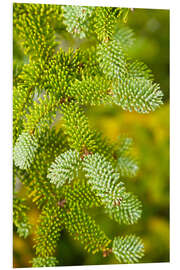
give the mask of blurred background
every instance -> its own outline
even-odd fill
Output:
[[[111,140],[116,142],[118,135],[126,135],[134,139],[134,153],[137,157],[139,161],[139,170],[136,177],[125,180],[128,190],[133,192],[139,196],[143,203],[143,214],[142,218],[137,225],[125,226],[119,225],[97,210],[93,210],[91,214],[110,237],[127,233],[135,233],[143,238],[145,245],[145,255],[141,262],[169,262],[169,10],[134,9],[129,15],[127,24],[134,30],[136,36],[136,40],[135,44],[129,52],[131,56],[143,61],[152,69],[156,82],[159,83],[164,94],[164,105],[155,112],[147,115],[125,112],[117,107],[99,106],[95,108],[89,108],[87,111],[90,123],[95,127],[103,132]],[[61,265],[77,265],[108,264],[117,263],[113,257],[102,258],[101,254],[99,255],[92,255],[84,251],[79,242],[72,240],[67,233],[63,230],[57,251],[57,256]],[[13,240],[14,256],[14,267],[31,267],[29,262],[33,256],[33,241],[31,236],[24,240],[18,237],[14,228]],[[13,45],[13,57],[14,63],[27,61],[18,44],[18,39],[14,34]],[[38,214],[37,210],[32,206],[29,215],[31,222],[35,224],[37,220]],[[21,193],[25,192],[22,188]],[[65,43],[70,41],[64,40]]]

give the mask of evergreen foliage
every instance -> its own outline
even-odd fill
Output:
[[[80,209],[77,207],[73,207],[72,209],[68,211],[64,217],[65,227],[66,229],[75,240],[79,240],[83,245],[85,249],[89,252],[93,252],[91,253],[94,254],[101,251],[102,252],[107,249],[111,241],[105,234],[104,231],[101,230],[100,226],[96,224],[95,220],[82,209]]]
[[[50,267],[57,266],[58,262],[56,258],[54,257],[48,257],[44,258],[42,257],[36,257],[38,258],[33,258],[32,265],[34,267]]]
[[[110,163],[106,161],[106,159],[101,156],[97,153],[96,154],[88,156],[84,159],[84,169],[86,173],[86,177],[88,178],[88,183],[92,184],[92,189],[96,191],[98,196],[100,196],[105,207],[111,218],[115,219],[118,223],[131,224],[136,223],[141,216],[141,203],[133,194],[127,193],[123,182],[119,181],[120,175],[115,171]]]
[[[143,256],[144,252],[144,246],[142,242],[141,238],[138,237],[134,235],[126,235],[125,237],[121,236],[122,237],[116,237],[113,241],[113,249],[112,247],[113,252],[118,260],[121,262],[125,262],[126,263],[130,262],[131,263],[138,262],[141,257]]]
[[[141,113],[149,113],[147,112],[154,111],[161,103],[162,105],[162,92],[158,89],[160,89],[158,84],[152,84],[152,82],[148,80],[136,79],[138,78],[134,79],[130,78],[132,79],[127,79],[121,80],[115,85],[113,90],[116,104],[119,105],[125,110],[131,111],[134,110]]]
[[[18,139],[15,145],[14,150],[13,156],[15,163],[15,165],[21,169],[25,169],[29,168],[33,160],[38,147],[37,140],[36,138],[32,137],[29,133],[25,132],[23,132],[18,138]]]
[[[130,157],[126,156],[121,156],[123,157],[119,157],[118,160],[117,164],[117,168],[120,173],[121,177],[131,177],[135,176],[138,170],[138,166],[137,161]]]
[[[79,208],[88,209],[92,207],[100,207],[102,204],[101,200],[93,191],[90,185],[88,184],[87,183],[86,179],[78,179],[74,181],[73,186],[71,185],[64,185],[63,190],[63,194],[64,192],[65,199],[70,208],[76,207],[78,206]]]
[[[63,7],[64,15],[64,23],[67,27],[68,32],[70,32],[76,37],[84,38],[86,35],[87,30],[88,32],[90,22],[90,18],[94,8],[92,7],[71,6],[70,6],[65,6]]]
[[[158,84],[153,82],[153,77],[148,67],[144,64],[128,57],[128,47],[133,46],[134,33],[126,24],[129,9],[121,8],[64,6],[14,3],[13,8],[13,17],[14,33],[19,36],[22,49],[28,60],[26,64],[18,65],[14,62],[13,75],[13,139],[14,181],[18,178],[27,190],[28,197],[38,208],[40,212],[34,241],[35,255],[32,262],[33,267],[54,266],[59,264],[55,256],[57,244],[60,239],[60,233],[64,229],[76,240],[80,241],[86,250],[94,254],[99,252],[105,257],[113,253],[119,263],[131,263],[140,261],[144,253],[143,241],[135,235],[118,236],[113,239],[109,238],[88,212],[89,208],[98,207],[103,208],[110,218],[120,223],[133,224],[138,221],[142,213],[142,204],[136,196],[126,190],[123,178],[131,177],[136,174],[138,167],[136,160],[130,155],[131,139],[127,138],[121,138],[118,144],[112,144],[90,125],[86,113],[86,106],[97,106],[101,104],[115,104],[128,111],[134,110],[140,113],[148,113],[159,107],[162,103],[162,94]],[[56,40],[56,27],[63,26],[72,36],[82,39],[89,38],[93,40],[93,45],[86,50],[82,48],[63,50]],[[13,217],[15,225],[20,236],[26,237],[30,232],[30,227],[26,213],[27,209],[24,205],[24,201],[15,197]],[[57,131],[54,126],[54,120],[59,113],[61,128]]]
[[[31,229],[31,225],[29,223],[27,215],[27,211],[29,210],[28,206],[25,203],[25,199],[14,197],[13,200],[13,221],[15,225],[17,228],[17,233],[18,233],[20,237],[22,237],[26,238],[29,234]]]
[[[69,92],[70,96],[72,96],[75,98],[77,103],[87,105],[98,105],[107,103],[108,104],[112,102],[112,97],[109,95],[107,95],[109,90],[110,90],[110,82],[107,80],[99,76],[90,77],[88,76],[89,77],[85,77],[80,81],[81,80],[76,80],[70,88],[68,92]]]
[[[56,184],[57,187],[60,187],[66,183],[70,183],[74,178],[78,177],[78,171],[80,164],[80,157],[78,152],[70,150],[66,152],[62,154],[61,154],[56,158],[54,163],[53,163],[49,169],[49,173],[46,177],[50,178],[50,182]]]
[[[62,230],[61,221],[60,216],[61,218],[61,209],[52,203],[50,202],[45,205],[39,219],[38,229],[36,233],[35,241],[35,245],[34,246],[36,250],[36,255],[39,257],[44,258],[48,258],[54,255],[56,246],[60,236],[60,231]]]
[[[136,175],[139,168],[138,163],[138,162],[135,157],[131,154],[132,147],[133,145],[133,141],[132,139],[127,137],[121,136],[119,139],[119,144],[118,148],[116,152],[116,164],[115,166],[118,171],[120,175],[120,177],[124,177],[124,178],[128,177],[132,177]]]

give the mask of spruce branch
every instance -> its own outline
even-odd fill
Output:
[[[119,223],[130,224],[136,223],[141,216],[142,210],[142,205],[138,198],[134,195],[126,191],[125,187],[123,182],[120,182],[120,174],[115,171],[112,166],[110,162],[106,161],[106,159],[97,153],[96,154],[87,156],[84,160],[83,163],[84,170],[86,174],[85,174],[88,179],[88,183],[92,186],[92,190],[94,190],[98,196],[100,196],[108,214]]]
[[[13,153],[13,158],[16,166],[17,166],[21,169],[25,169],[29,168],[35,156],[35,152],[37,151],[38,146],[37,141],[35,137],[26,132],[23,132],[19,137],[15,145]]]
[[[50,267],[57,266],[58,264],[58,259],[57,261],[56,257],[45,257],[47,258],[41,257],[34,257],[32,261],[32,266],[35,267]]]
[[[47,95],[44,95],[43,98],[39,98],[38,101],[34,101],[32,106],[29,110],[29,114],[26,115],[26,119],[24,121],[24,127],[25,131],[35,135],[36,137],[41,136],[41,135],[49,125],[53,122],[53,118],[55,118],[57,110],[61,103],[57,101],[55,96],[51,94]]]
[[[94,31],[97,35],[97,39],[102,42],[104,42],[108,41],[111,37],[113,33],[114,29],[114,26],[117,22],[118,21],[117,16],[117,10],[113,10],[113,8],[103,7],[97,7],[94,12],[95,13],[94,16],[93,20],[94,24],[93,23]]]
[[[102,204],[101,200],[92,190],[91,186],[88,184],[87,183],[86,179],[78,179],[73,181],[73,184],[69,185],[64,185],[63,189],[63,193],[65,198],[66,203],[68,204],[70,208],[78,207],[84,209],[88,209],[94,207],[100,207]]]
[[[133,30],[126,25],[121,24],[117,24],[114,31],[113,39],[117,41],[120,47],[122,47],[125,51],[133,45],[135,38],[134,39],[134,34]]]
[[[144,63],[140,61],[136,60],[129,59],[127,65],[128,72],[127,73],[127,77],[129,78],[140,79],[153,80],[153,76],[152,72],[148,66]]]
[[[13,142],[14,144],[17,139],[17,138],[24,128],[24,123],[26,116],[27,112],[29,112],[33,105],[33,99],[34,101],[36,95],[40,95],[42,91],[42,87],[43,77],[45,69],[46,63],[44,60],[39,61],[38,59],[37,62],[30,61],[30,63],[28,64],[24,64],[24,65],[16,80],[18,81],[17,85],[13,87]]]
[[[148,80],[142,79],[135,79],[132,78],[128,79],[122,79],[115,83],[113,87],[114,100],[115,104],[119,105],[125,110],[130,111],[130,112],[134,110],[140,113],[148,113],[151,111],[153,111],[159,107],[162,103],[162,97],[163,95],[158,84],[152,82]]]
[[[20,36],[25,53],[31,56],[31,59],[48,59],[50,55],[54,54],[55,45],[56,47],[55,36],[54,26],[56,19],[56,17],[60,15],[61,11],[60,6],[55,7],[54,5],[41,5],[39,4],[35,5],[23,4],[13,3],[13,24],[15,29]]]
[[[85,77],[80,81],[81,80],[76,80],[68,90],[69,95],[73,97],[74,97],[77,102],[77,103],[87,105],[94,105],[107,104],[112,103],[112,98],[110,94],[109,96],[110,82],[99,76],[90,77],[88,76],[89,77]]]
[[[51,165],[48,171],[49,171],[47,178],[49,178],[51,183],[55,184],[58,187],[56,188],[60,187],[66,183],[70,183],[74,178],[78,177],[78,175],[81,164],[80,162],[81,162],[79,153],[75,150],[74,151],[70,150],[60,155],[59,155]]]
[[[122,178],[125,177],[132,177],[136,175],[139,168],[138,162],[136,158],[132,155],[132,150],[133,142],[132,138],[124,137],[126,136],[121,136],[120,138],[119,136],[117,150],[115,151],[116,159],[115,166],[119,173]]]
[[[41,82],[41,86],[43,90],[44,88],[47,94],[51,93],[52,94],[58,99],[66,96],[67,98],[68,93],[67,91],[70,83],[71,84],[74,82],[75,78],[80,78],[79,70],[79,66],[81,59],[82,61],[83,54],[81,50],[80,49],[75,51],[74,50],[70,48],[67,52],[64,51],[60,48],[55,55],[49,59],[49,60],[44,71],[44,74]]]
[[[118,156],[122,156],[123,154],[123,156],[130,153],[131,150],[133,145],[133,139],[129,137],[127,137],[123,135],[122,135],[118,137],[118,145],[117,154]]]
[[[34,247],[36,251],[36,255],[39,257],[47,258],[52,256],[54,255],[58,240],[59,240],[60,236],[60,232],[63,228],[61,224],[62,222],[61,217],[63,216],[62,209],[61,209],[51,202],[49,202],[44,206],[38,222],[38,226],[37,228]]]
[[[90,18],[92,14],[94,7],[76,6],[63,6],[62,9],[63,7],[64,24],[66,25],[68,32],[72,33],[74,37],[85,38],[90,26],[91,22],[90,23]]]
[[[75,102],[71,102],[68,104],[62,104],[61,108],[63,113],[63,125],[65,130],[65,134],[66,134],[72,149],[73,148],[75,149],[79,152],[82,153],[84,148],[88,149],[90,151],[94,151],[96,147],[95,142],[94,136],[94,132],[90,129],[87,117],[86,116],[82,109]]]
[[[113,241],[112,251],[117,259],[120,263],[134,263],[139,261],[144,255],[144,245],[141,238],[134,235],[125,235],[127,236],[115,237],[115,239]]]
[[[66,229],[75,240],[79,240],[83,245],[85,249],[93,254],[97,253],[98,252],[102,252],[107,249],[111,241],[105,234],[92,218],[87,214],[82,209],[77,206],[76,206],[67,211],[65,217],[64,215],[65,223],[65,227]]]
[[[139,169],[138,164],[136,160],[130,156],[123,156],[118,158],[116,168],[120,174],[121,177],[131,177],[135,176],[138,170]]]
[[[101,68],[103,72],[108,78],[112,79],[117,78],[117,79],[122,78],[124,77],[127,71],[126,64],[127,66],[126,60],[127,62],[126,57],[124,51],[121,45],[118,41],[114,39],[115,40],[111,40],[106,43],[103,43],[98,46],[97,51],[97,59]]]
[[[35,204],[39,207],[37,208],[41,208],[49,201],[53,201],[55,205],[57,201],[60,197],[59,190],[55,186],[49,183],[49,179],[47,177],[48,168],[54,160],[56,156],[60,155],[61,152],[67,151],[68,147],[67,141],[61,129],[58,131],[55,130],[55,128],[50,129],[48,128],[40,139],[38,139],[38,143],[39,147],[34,159],[34,161],[31,166],[26,172],[26,176],[21,179],[22,183],[26,186],[28,193],[29,199],[30,197]]]
[[[17,228],[17,233],[18,233],[20,237],[27,238],[27,237],[30,233],[31,229],[31,226],[28,219],[27,214],[27,213],[29,209],[27,205],[25,203],[25,199],[21,199],[17,197],[14,197],[13,200],[13,222]]]
[[[24,4],[14,3],[13,8],[13,17],[14,33],[20,42],[28,64],[14,65],[13,72],[13,139],[14,179],[19,178],[27,190],[27,195],[38,208],[40,212],[39,221],[36,229],[34,246],[36,255],[32,262],[34,267],[53,266],[58,264],[55,253],[62,229],[66,229],[75,240],[79,240],[87,251],[93,253],[101,252],[102,256],[106,257],[112,253],[120,263],[131,263],[138,262],[144,254],[144,248],[142,240],[138,236],[132,235],[118,236],[113,239],[109,238],[102,229],[88,213],[89,208],[102,207],[110,218],[120,223],[133,224],[138,221],[142,213],[142,203],[135,195],[127,191],[124,183],[121,179],[134,176],[138,168],[138,163],[131,153],[132,142],[130,138],[122,137],[118,143],[112,143],[98,131],[91,127],[85,112],[87,107],[105,104],[115,104],[128,111],[134,110],[140,113],[147,113],[156,109],[162,104],[162,93],[158,84],[154,83],[151,70],[143,63],[128,57],[128,48],[134,45],[134,32],[126,25],[129,8],[92,7],[64,6]],[[13,218],[18,233],[23,237],[27,237],[30,231],[30,227],[26,213],[28,209],[23,201],[15,197]],[[91,44],[86,50],[82,48],[65,50],[57,47],[58,36],[63,28],[64,33],[69,32],[75,40],[88,38]],[[60,120],[61,127],[58,132],[53,125],[54,118],[58,112],[62,113]]]

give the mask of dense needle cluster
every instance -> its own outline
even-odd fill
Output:
[[[152,74],[147,66],[137,60],[128,58],[128,48],[133,45],[134,33],[126,24],[129,9],[122,8],[64,6],[14,3],[13,8],[13,15],[14,35],[18,37],[21,48],[26,56],[26,62],[20,64],[14,63],[13,76],[13,131],[14,187],[18,178],[26,189],[28,196],[38,208],[40,212],[39,220],[34,241],[35,255],[32,261],[32,267],[54,266],[59,264],[55,255],[61,231],[65,229],[75,240],[79,240],[86,250],[93,253],[101,252],[103,258],[113,253],[119,263],[132,263],[137,262],[144,256],[144,245],[139,236],[133,235],[118,236],[113,239],[109,238],[87,211],[93,207],[101,207],[109,217],[121,224],[134,224],[140,219],[142,212],[142,205],[139,199],[133,194],[127,191],[123,179],[135,175],[138,169],[137,161],[129,154],[132,142],[130,138],[120,138],[118,143],[113,145],[96,130],[91,127],[85,112],[86,106],[97,106],[101,104],[115,104],[128,111],[134,110],[140,113],[148,113],[159,107],[162,103],[162,94],[158,84],[154,83]],[[31,226],[28,220],[28,209],[25,199],[18,199],[18,192],[14,192],[14,223],[20,236],[27,237],[31,232]],[[92,41],[87,49],[81,48],[64,50],[58,42],[56,29],[62,29],[75,39],[88,39]],[[55,117],[60,114],[61,129],[56,130],[54,123]]]

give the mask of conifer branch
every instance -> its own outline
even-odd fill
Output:
[[[116,155],[116,159],[115,166],[121,177],[131,177],[135,176],[139,168],[137,159],[132,155],[132,149],[133,141],[132,139],[127,137],[121,136],[118,141],[118,148],[115,153]]]
[[[38,5],[21,4],[15,3],[13,6],[13,21],[14,27],[22,40],[22,44],[24,48],[25,53],[29,55],[34,59],[48,59],[50,55],[54,54],[55,45],[56,47],[54,25],[57,16],[59,16],[61,12],[60,6],[56,7],[52,5],[44,5],[36,4]]]
[[[69,95],[73,97],[74,97],[77,103],[87,105],[92,105],[109,104],[113,102],[112,100],[112,96],[109,94],[110,90],[110,81],[106,80],[103,78],[99,76],[95,76],[93,77],[84,77],[83,80],[76,80],[68,90]]]
[[[136,160],[129,156],[123,156],[118,158],[116,167],[118,171],[119,172],[121,177],[131,177],[135,176],[138,170],[139,169],[138,164]]]
[[[98,252],[102,252],[106,249],[107,249],[111,241],[100,228],[91,217],[87,214],[82,209],[77,207],[73,207],[68,211],[64,217],[65,221],[65,227],[66,229],[75,240],[79,240],[83,245],[85,249],[93,254],[94,254]]]
[[[40,134],[44,132],[46,128],[48,128],[53,121],[53,117],[55,118],[57,110],[61,103],[57,101],[55,96],[51,94],[49,95],[44,95],[43,98],[39,98],[38,101],[34,101],[32,106],[29,110],[29,114],[27,114],[26,118],[24,121],[24,127],[25,131],[35,135],[37,137],[42,135]]]
[[[51,202],[50,201],[43,209],[41,215],[39,219],[37,233],[36,231],[35,243],[34,247],[36,251],[36,256],[44,258],[48,258],[54,255],[57,244],[58,241],[60,236],[60,232],[63,228],[61,224],[62,222],[61,218],[63,214],[62,212],[63,210],[58,207]]]
[[[144,255],[144,245],[140,237],[138,237],[134,235],[127,235],[125,236],[117,237],[113,240],[113,244],[112,251],[113,252],[120,263],[134,263],[139,261]]]
[[[130,151],[132,142],[130,138],[121,138],[119,144],[109,142],[102,134],[91,127],[85,112],[86,106],[97,106],[103,104],[119,105],[122,109],[130,111],[134,110],[140,113],[147,113],[156,109],[162,104],[162,93],[158,84],[154,83],[151,70],[143,63],[128,57],[128,48],[134,45],[134,32],[125,24],[130,9],[122,8],[65,6],[24,4],[14,3],[13,8],[13,22],[15,35],[19,38],[23,51],[27,58],[28,64],[14,65],[13,72],[13,139],[14,179],[19,178],[26,188],[28,196],[39,209],[40,215],[35,238],[35,250],[36,256],[32,261],[33,267],[54,266],[58,264],[55,253],[61,230],[65,228],[73,238],[80,241],[86,250],[94,254],[100,251],[104,258],[113,253],[120,263],[129,263],[138,262],[144,254],[144,248],[142,240],[137,236],[133,235],[117,236],[113,240],[106,236],[102,229],[88,213],[88,209],[94,207],[102,207],[111,218],[120,223],[133,224],[138,221],[142,213],[142,204],[136,196],[127,191],[121,178],[134,176],[139,166]],[[93,45],[86,50],[82,48],[65,50],[57,47],[56,36],[56,27],[62,28],[76,38],[89,38]],[[15,197],[13,218],[18,233],[23,237],[27,237],[30,231],[30,227],[26,213],[28,209],[22,200]],[[62,114],[60,121],[61,127],[57,132],[52,125],[54,118],[59,110]]]
[[[96,147],[95,143],[94,134],[92,130],[90,129],[89,125],[88,120],[83,111],[78,105],[73,102],[72,102],[68,104],[62,104],[61,108],[63,113],[63,123],[65,131],[65,133],[67,136],[72,149],[73,148],[75,149],[79,152],[82,153],[84,148],[88,149],[90,151],[94,151]]]
[[[57,266],[58,264],[58,259],[57,261],[56,257],[49,257],[43,258],[45,257],[34,257],[32,261],[32,267],[50,267]]]
[[[152,82],[148,80],[140,79],[134,79],[130,78],[130,79],[119,80],[114,86],[113,88],[114,98],[114,102],[118,105],[119,105],[125,110],[130,111],[130,112],[134,110],[140,113],[148,113],[151,111],[153,111],[159,107],[162,103],[162,93],[158,84]]]
[[[74,178],[78,177],[78,175],[80,167],[80,157],[79,153],[75,150],[74,151],[70,150],[60,155],[59,155],[51,165],[49,169],[49,173],[47,176],[47,178],[49,178],[51,183],[55,184],[58,187],[56,188],[60,187],[66,183],[70,183]]]
[[[53,201],[56,205],[57,199],[58,201],[60,197],[59,190],[54,186],[49,184],[49,180],[47,177],[47,172],[50,165],[55,158],[57,156],[68,149],[67,141],[64,136],[61,129],[57,132],[53,129],[47,129],[43,137],[40,138],[38,142],[39,146],[39,150],[36,154],[35,158],[30,170],[27,171],[28,175],[26,177],[23,182],[26,186],[28,190],[28,195],[32,200],[34,202],[40,207],[41,207],[49,201]]]
[[[94,30],[97,36],[97,39],[102,42],[104,42],[108,41],[111,37],[114,31],[114,28],[116,24],[119,20],[119,18],[117,18],[117,9],[113,10],[113,8],[103,7],[97,7],[94,12],[95,12],[94,17],[94,25],[93,23]]]
[[[116,25],[113,37],[113,40],[116,40],[118,42],[119,46],[123,48],[124,51],[125,49],[125,51],[133,45],[135,38],[134,39],[134,34],[133,30],[126,25],[121,24],[117,24],[119,25]]]
[[[86,179],[78,179],[73,182],[73,185],[64,185],[63,189],[63,193],[67,204],[68,204],[70,208],[78,207],[83,209],[87,208],[88,209],[94,207],[98,207],[102,206],[102,204],[101,200],[92,190],[91,186],[88,184],[87,183]]]
[[[127,77],[130,78],[138,79],[153,80],[153,76],[152,72],[148,66],[144,63],[140,61],[136,60],[129,59],[127,65],[128,72],[127,73]]]
[[[28,220],[27,213],[29,209],[27,205],[25,203],[25,199],[21,199],[17,197],[14,197],[13,200],[13,222],[17,228],[17,233],[18,233],[20,237],[26,238],[30,233],[31,229],[31,226]]]
[[[27,133],[23,132],[19,137],[15,145],[13,153],[13,157],[15,162],[15,165],[19,167],[21,169],[25,169],[29,168],[35,156],[35,152],[37,151],[38,146],[36,138],[32,136],[29,133],[25,132]]]
[[[120,182],[120,175],[113,168],[110,162],[106,161],[106,159],[101,156],[97,153],[96,154],[87,156],[84,160],[83,164],[86,175],[88,179],[88,183],[91,184],[93,190],[100,196],[103,203],[107,211],[111,218],[115,219],[119,223],[131,224],[136,223],[141,216],[142,211],[142,207],[141,203],[136,196],[126,191],[125,187],[123,182]]]
[[[106,76],[111,79],[116,78],[123,78],[125,75],[127,71],[126,64],[127,66],[127,62],[125,54],[123,49],[117,40],[113,39],[115,40],[110,40],[109,42],[100,44],[97,49],[97,58],[100,66],[103,72]]]
[[[86,37],[86,33],[88,32],[90,25],[90,18],[93,11],[94,7],[74,6],[63,6],[64,23],[66,26],[68,31],[72,33],[75,37],[83,38]]]

